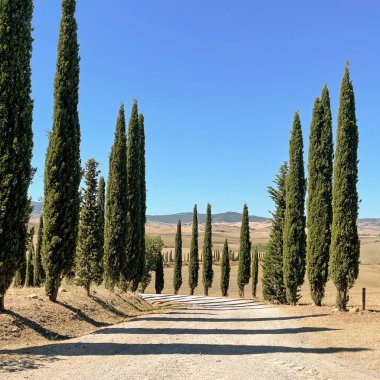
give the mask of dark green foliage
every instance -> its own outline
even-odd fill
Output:
[[[28,198],[28,188],[33,175],[31,164],[32,151],[33,145],[32,122],[33,102],[30,97],[31,91],[31,73],[30,62],[32,49],[31,24],[33,8],[33,0],[5,0],[0,2],[0,184],[0,312],[4,311],[4,296],[11,283],[17,269],[24,260],[24,250],[27,233],[27,224],[30,212],[30,202]]]
[[[296,112],[294,119],[290,141],[289,154],[289,172],[286,179],[286,204],[284,228],[284,238],[283,242],[284,248],[284,282],[286,289],[287,300],[290,304],[295,305],[299,298],[299,288],[303,284],[305,273],[306,251],[305,214],[304,213],[306,184],[304,172],[303,149],[303,141],[301,124],[298,112]]]
[[[27,270],[30,271],[31,268],[30,263],[27,262],[30,249],[31,249],[30,245],[34,235],[34,228],[33,228],[27,232],[26,240],[25,240],[23,248],[23,253],[22,258],[16,271],[14,278],[14,286],[15,288],[24,286],[26,282],[27,272]],[[29,273],[28,286],[30,286],[30,273]]]
[[[99,222],[100,236],[101,254],[101,258],[103,262],[104,254],[104,238],[105,216],[105,181],[103,176],[101,176],[99,180],[98,190],[97,197],[97,205],[100,211],[99,214]]]
[[[252,263],[252,296],[256,298],[258,280],[259,262],[258,252],[257,247],[254,251]]]
[[[125,106],[121,105],[116,125],[114,143],[111,149],[109,164],[109,174],[107,184],[104,238],[104,277],[106,289],[113,290],[115,285],[119,280],[121,269],[124,263],[126,238],[127,196],[127,176],[126,172],[127,168],[126,159],[126,129],[124,107]]]
[[[45,274],[42,263],[42,251],[43,229],[43,215],[40,216],[40,217],[38,233],[37,242],[36,253],[35,251],[33,266],[33,286],[36,287],[40,286],[43,282],[45,278]]]
[[[337,307],[341,310],[347,310],[348,292],[353,285],[359,273],[359,266],[360,244],[357,228],[358,208],[358,195],[357,191],[358,171],[358,159],[357,154],[359,137],[356,117],[354,92],[349,73],[349,68],[347,63],[341,85],[338,125],[334,169],[332,238],[330,265],[330,275],[337,289]]]
[[[103,267],[102,262],[102,226],[99,222],[101,217],[101,209],[99,208],[97,200],[98,196],[98,182],[97,178],[99,171],[97,170],[98,164],[95,159],[91,158],[86,164],[85,175],[84,174],[86,187],[83,191],[82,201],[80,213],[80,217],[77,247],[75,265],[76,263],[76,283],[84,287],[89,297],[90,293],[90,287],[92,283],[99,284],[102,282]]]
[[[45,287],[46,293],[51,301],[56,301],[59,287],[63,278],[73,267],[75,254],[78,228],[80,199],[79,194],[79,187],[82,174],[80,160],[80,129],[78,113],[79,67],[79,47],[77,41],[77,24],[75,18],[76,0],[62,0],[62,15],[60,27],[56,72],[54,86],[54,104],[53,127],[50,135],[45,164],[44,191],[44,224],[43,253],[44,267],[46,275]]]
[[[146,288],[150,284],[152,275],[150,273],[156,270],[156,266],[160,256],[162,261],[161,251],[164,245],[164,243],[160,236],[145,236],[145,258],[144,271],[140,285],[141,292],[144,293]]]
[[[140,152],[140,131],[138,109],[136,100],[132,107],[131,116],[129,122],[128,134],[127,151],[127,216],[126,223],[127,227],[126,242],[126,250],[125,263],[122,274],[123,282],[131,283],[133,291],[137,289],[137,285],[141,278],[141,255],[143,254],[141,251],[141,199]]]
[[[239,292],[240,297],[244,297],[244,288],[249,282],[250,277],[251,255],[250,251],[251,244],[250,240],[249,223],[249,219],[248,208],[246,203],[243,208],[241,228],[240,235],[240,248],[239,255],[238,274],[237,281]]]
[[[308,182],[307,223],[308,228],[307,249],[307,273],[310,285],[311,296],[315,304],[320,306],[324,295],[326,283],[328,279],[328,268],[331,237],[332,209],[332,185],[333,163],[332,120],[331,114],[329,93],[327,87],[325,86],[322,93],[322,99],[317,98],[314,105],[310,133],[308,161]]]
[[[211,209],[211,205],[208,203],[207,208],[205,226],[205,231],[203,249],[203,258],[202,256],[203,262],[203,278],[204,294],[208,297],[208,291],[210,287],[212,287],[213,278],[214,272],[213,274],[212,261],[212,224]]]
[[[179,220],[177,224],[177,230],[175,238],[175,246],[174,267],[173,282],[174,294],[178,294],[178,292],[182,284],[182,238],[181,225],[181,221]]]
[[[164,288],[164,267],[162,255],[161,254],[157,256],[155,275],[155,289],[157,294],[161,294],[161,293]]]
[[[228,294],[230,275],[230,268],[229,251],[227,239],[226,239],[224,244],[222,256],[221,269],[221,290],[222,296],[226,297]]]
[[[275,205],[275,210],[272,214],[272,225],[270,234],[270,238],[266,247],[266,251],[263,259],[262,270],[263,268],[262,281],[263,295],[264,299],[274,302],[282,304],[287,302],[283,276],[283,268],[284,264],[283,253],[283,234],[285,214],[286,204],[286,177],[289,170],[286,161],[280,168],[275,180],[275,187],[268,187],[268,192]]]
[[[34,238],[34,227],[29,231],[28,244],[28,248],[26,254],[26,259],[25,280],[25,286],[28,287],[32,287],[33,285],[33,264],[35,253],[35,249],[33,240]]]
[[[197,209],[197,205],[194,206],[193,214],[192,233],[190,251],[189,265],[188,268],[189,277],[188,281],[190,290],[190,295],[193,295],[195,289],[198,285],[199,267],[199,262],[198,239],[198,226]]]

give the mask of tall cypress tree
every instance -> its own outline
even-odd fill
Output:
[[[190,250],[190,254],[188,270],[189,276],[188,280],[190,291],[190,295],[193,295],[195,289],[198,285],[199,262],[198,241],[198,224],[197,209],[197,205],[195,204],[193,212],[192,233]]]
[[[174,265],[173,286],[174,290],[174,294],[178,294],[178,292],[182,284],[182,240],[181,221],[179,220],[177,224],[177,230],[175,240],[175,250]]]
[[[97,177],[99,173],[97,169],[99,163],[91,157],[86,164],[85,177],[85,183],[86,187],[83,191],[82,203],[80,213],[80,219],[78,237],[78,242],[76,256],[76,282],[85,288],[88,296],[90,295],[90,287],[92,283],[99,284],[102,282],[103,265],[102,264],[102,243],[101,239],[102,233],[102,225],[99,223],[101,211],[97,202],[98,192],[98,184]]]
[[[139,114],[138,120],[139,130],[138,142],[139,146],[138,150],[139,156],[139,168],[138,172],[139,178],[139,206],[140,210],[139,229],[139,235],[138,256],[136,266],[136,275],[133,281],[132,291],[134,291],[138,288],[138,283],[141,282],[144,271],[145,272],[144,268],[145,258],[145,234],[146,212],[146,184],[145,173],[146,169],[145,154],[145,141],[144,118],[143,114]]]
[[[127,201],[127,175],[126,152],[126,128],[124,106],[121,105],[117,119],[114,143],[111,149],[109,164],[109,174],[107,182],[105,217],[104,240],[104,277],[106,289],[113,290],[115,285],[119,280],[121,269],[124,264],[125,256],[126,235]]]
[[[332,210],[332,183],[333,161],[332,122],[329,94],[326,86],[325,86],[322,93],[322,100],[316,99],[314,106],[310,132],[308,163],[308,182],[307,223],[308,228],[307,249],[307,272],[310,285],[311,297],[316,305],[321,306],[322,299],[324,295],[326,283],[328,279],[328,267],[331,236]]]
[[[286,289],[287,299],[290,304],[295,305],[299,298],[299,288],[303,284],[305,273],[306,251],[305,214],[304,213],[306,184],[304,172],[303,149],[303,139],[300,118],[298,112],[296,112],[294,119],[290,141],[289,154],[289,173],[286,180],[286,203],[283,245],[284,243],[284,282]]]
[[[268,191],[269,195],[275,204],[275,210],[272,214],[272,224],[269,241],[268,241],[262,265],[263,270],[262,277],[262,286],[264,299],[282,304],[287,302],[283,276],[284,257],[283,259],[283,234],[285,214],[286,204],[286,177],[289,170],[286,161],[280,168],[275,180],[274,179],[275,187],[268,187]]]
[[[0,312],[4,311],[4,296],[11,283],[17,269],[23,259],[30,209],[30,203],[28,197],[28,189],[33,173],[31,162],[33,144],[32,121],[33,102],[31,98],[31,70],[30,63],[32,48],[31,24],[33,9],[32,0],[8,0],[0,2],[0,163],[0,295]]]
[[[204,294],[208,297],[208,292],[210,287],[212,287],[213,278],[214,272],[213,274],[212,261],[212,226],[211,205],[208,203],[207,208],[205,226],[205,231],[203,249],[203,262],[202,260],[203,268],[203,278]]]
[[[103,176],[99,177],[99,182],[97,194],[97,205],[99,209],[99,219],[100,237],[101,255],[101,259],[103,262],[104,252],[104,236],[105,214],[105,181]]]
[[[359,273],[359,266],[360,244],[357,228],[358,208],[358,195],[357,191],[358,171],[358,129],[356,117],[354,92],[349,72],[349,66],[347,62],[341,85],[336,148],[334,166],[333,205],[332,237],[330,267],[330,275],[337,289],[337,307],[341,310],[347,310],[348,292],[353,285]]]
[[[249,283],[250,275],[251,256],[250,249],[251,246],[249,228],[249,221],[248,208],[246,203],[243,208],[240,236],[240,249],[239,253],[238,276],[237,281],[239,292],[240,297],[244,297],[244,287]]]
[[[164,288],[164,267],[162,254],[158,254],[157,257],[155,275],[155,289],[157,294],[161,294],[161,293]]]
[[[129,122],[127,149],[127,218],[126,260],[122,275],[123,282],[132,284],[132,290],[136,290],[139,279],[140,280],[142,273],[140,273],[141,240],[141,197],[140,152],[140,133],[138,109],[137,102],[134,101]]]
[[[43,215],[40,216],[40,217],[38,233],[36,250],[34,258],[33,273],[33,286],[36,287],[40,286],[43,281],[44,281],[45,275],[44,270],[42,264],[42,256],[41,258],[42,250],[43,228]]]
[[[258,253],[259,255],[257,248],[255,248],[252,263],[252,296],[256,298],[258,280],[259,262],[259,258]]]
[[[230,275],[230,267],[229,252],[228,243],[227,239],[225,239],[222,256],[221,269],[221,290],[222,296],[226,297],[228,294]]]
[[[43,250],[44,266],[46,274],[45,290],[51,301],[56,301],[59,287],[64,276],[72,269],[75,254],[79,216],[79,187],[82,174],[80,160],[80,129],[78,113],[79,65],[79,48],[77,40],[77,25],[75,17],[76,0],[62,0],[62,15],[60,27],[56,73],[54,87],[54,106],[53,127],[50,136],[45,165],[44,190],[44,227]]]

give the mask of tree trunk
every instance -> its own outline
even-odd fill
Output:
[[[194,290],[192,287],[190,290],[190,295],[193,296],[194,294]]]
[[[86,287],[86,290],[87,296],[90,297],[90,282],[87,282],[86,285],[85,289]]]
[[[0,312],[4,312],[5,311],[4,298],[5,298],[4,296],[0,296]]]
[[[207,296],[208,296],[208,288],[206,285],[204,288],[204,295]]]

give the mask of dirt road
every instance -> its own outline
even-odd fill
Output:
[[[349,362],[337,356],[341,352],[365,350],[360,348],[341,348],[319,347],[316,338],[320,332],[328,333],[329,329],[322,327],[302,327],[297,322],[306,316],[291,316],[280,309],[246,300],[205,297],[143,295],[150,302],[176,301],[182,304],[181,308],[161,314],[151,314],[68,341],[20,350],[0,351],[7,361],[0,374],[0,378],[11,379],[121,379],[303,379],[380,379],[379,374],[357,367],[353,360]]]

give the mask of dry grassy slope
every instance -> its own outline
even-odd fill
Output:
[[[94,288],[91,297],[87,297],[85,291],[81,287],[63,284],[64,292],[60,291],[57,304],[50,302],[44,293],[44,288],[10,289],[6,296],[6,306],[8,310],[5,314],[0,314],[0,345],[1,349],[7,349],[45,343],[49,341],[60,340],[71,337],[81,336],[101,327],[112,325],[126,320],[132,317],[155,310],[139,296],[134,296],[121,292],[112,293],[106,290],[102,286]]]

